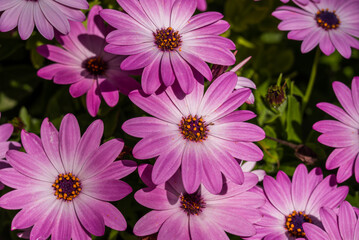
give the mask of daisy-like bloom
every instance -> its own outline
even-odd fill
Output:
[[[62,44],[63,48],[51,45],[42,45],[37,49],[40,54],[46,58],[57,63],[44,67],[38,71],[38,76],[49,80],[53,80],[57,84],[71,84],[69,91],[72,97],[76,98],[86,93],[86,97],[87,109],[91,116],[96,116],[101,103],[101,97],[110,107],[114,107],[118,103],[119,97],[119,91],[126,95],[131,91],[139,87],[139,85],[133,78],[129,76],[130,72],[125,72],[120,69],[120,65],[124,58],[123,56],[119,56],[104,52],[105,41],[105,37],[109,31],[105,26],[103,21],[99,15],[99,11],[103,9],[99,6],[94,6],[89,13],[87,25],[87,30],[82,23],[71,22],[71,32],[67,35],[62,35],[56,36],[57,40]]]
[[[346,197],[349,190],[347,186],[338,187],[333,174],[323,179],[323,176],[320,168],[315,168],[308,173],[307,169],[304,164],[300,164],[296,169],[293,176],[292,182],[284,172],[279,171],[275,180],[273,177],[266,175],[263,181],[263,190],[267,198],[267,202],[261,209],[263,217],[256,225],[257,234],[249,239],[254,240],[264,239],[283,240],[306,239],[306,234],[303,228],[303,223],[308,222],[317,225],[321,225],[321,219],[319,213],[320,207],[336,208],[343,202]]]
[[[237,82],[237,75],[233,72],[228,72],[223,74],[213,82],[204,94],[204,87],[202,83],[196,83],[194,91],[187,95],[178,95],[179,91],[171,87],[160,93],[148,96],[137,90],[129,94],[130,100],[143,110],[155,117],[142,117],[131,119],[125,122],[122,127],[125,132],[135,137],[144,138],[133,148],[133,156],[138,159],[148,159],[158,156],[152,174],[152,179],[155,184],[161,184],[168,180],[181,165],[184,187],[188,193],[194,193],[202,182],[211,193],[219,193],[222,188],[222,173],[233,182],[237,184],[242,184],[244,180],[243,172],[238,162],[235,158],[248,161],[260,161],[264,155],[258,146],[251,142],[263,140],[266,135],[261,128],[253,124],[244,122],[257,116],[252,112],[246,110],[234,111],[247,100],[250,94],[250,89],[233,90]]]
[[[341,82],[333,82],[333,89],[338,100],[344,109],[332,104],[323,102],[317,104],[317,107],[336,119],[337,120],[323,120],[318,122],[313,125],[313,129],[321,133],[318,139],[319,142],[325,145],[336,148],[329,156],[326,162],[326,168],[330,170],[337,168],[339,168],[337,174],[337,181],[340,183],[345,181],[355,173],[356,182],[359,182],[359,138],[358,134],[359,128],[359,77],[354,77],[352,81],[351,89]]]
[[[205,11],[207,9],[207,5],[206,0],[197,0],[197,9],[201,11]]]
[[[194,75],[197,71],[210,81],[212,78],[211,70],[205,62],[229,66],[235,64],[235,58],[231,50],[235,50],[235,45],[231,40],[217,35],[224,32],[229,28],[229,24],[222,20],[223,14],[216,12],[208,12],[199,14],[192,17],[197,5],[196,1],[190,0],[117,0],[126,13],[108,9],[101,11],[101,16],[111,25],[117,29],[109,34],[106,39],[109,44],[105,47],[105,51],[116,54],[129,55],[121,64],[122,70],[144,69],[142,75],[142,88],[145,93],[152,94],[162,85],[171,86],[174,82],[178,83],[183,92],[187,94],[193,91],[196,81]]]
[[[291,31],[287,34],[289,39],[302,41],[301,49],[302,53],[306,53],[310,51],[318,45],[324,54],[329,55],[333,53],[337,49],[340,54],[346,58],[350,58],[351,54],[351,47],[359,49],[359,41],[355,38],[359,36],[359,20],[356,16],[359,8],[359,1],[355,0],[338,0],[334,1],[330,0],[321,0],[320,3],[308,2],[308,4],[304,6],[295,2],[300,8],[288,6],[282,6],[277,9],[271,14],[282,21],[278,26],[279,30],[286,31]]]
[[[325,208],[325,207],[320,210],[320,217],[321,217],[324,230],[316,225],[308,223],[303,224],[303,227],[309,240],[352,240],[359,239],[359,221],[358,216],[353,208],[349,203],[345,201],[340,205],[339,211],[335,211],[329,208]]]
[[[1,125],[0,126],[0,169],[4,168],[9,166],[7,162],[6,160],[5,162],[5,155],[8,150],[13,149],[18,149],[22,146],[18,143],[13,141],[8,141],[8,140],[11,136],[13,132],[13,127],[10,123],[6,123]],[[4,187],[0,180],[0,189],[1,191]],[[1,112],[0,114],[0,119],[1,117]]]
[[[63,34],[68,34],[70,30],[69,20],[81,22],[87,19],[80,9],[88,9],[89,6],[87,0],[78,0],[74,1],[64,0],[2,0],[0,3],[0,31],[3,32],[11,31],[17,26],[20,37],[24,40],[29,38],[33,31],[35,25],[41,35],[50,40],[54,38],[54,29],[55,29]]]
[[[117,201],[128,195],[133,190],[128,184],[118,179],[128,175],[136,169],[136,164],[132,161],[126,160],[114,161],[121,152],[124,145],[123,141],[119,139],[111,139],[100,146],[104,127],[101,120],[95,120],[81,137],[80,129],[76,118],[71,114],[67,114],[62,120],[59,132],[48,119],[44,120],[41,126],[41,138],[34,134],[22,130],[21,135],[21,140],[26,153],[10,149],[5,156],[13,168],[0,169],[0,180],[6,185],[16,189],[0,197],[0,207],[7,209],[21,209],[14,218],[12,222],[12,229],[27,229],[31,227],[30,239],[46,239],[51,235],[52,239],[91,239],[91,234],[98,236],[104,235],[105,225],[121,232],[126,229],[126,221],[118,209],[107,201]]]
[[[259,209],[265,202],[264,195],[251,190],[256,186],[258,179],[254,174],[249,173],[245,173],[244,177],[244,181],[242,185],[237,185],[230,181],[226,181],[222,192],[218,195],[213,195],[202,185],[193,193],[186,192],[181,179],[181,175],[179,171],[167,182],[156,186],[151,180],[152,165],[140,165],[139,170],[140,177],[148,187],[140,190],[135,193],[135,198],[140,204],[153,210],[141,218],[134,226],[134,233],[138,236],[146,236],[158,232],[158,240],[177,239],[185,240],[220,239],[222,240],[229,239],[225,232],[244,237],[255,235],[255,229],[253,225],[262,218]]]

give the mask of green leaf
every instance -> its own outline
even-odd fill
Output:
[[[298,143],[302,143],[301,139],[298,134],[302,121],[301,113],[300,109],[300,105],[299,103],[294,96],[290,95],[287,98],[288,103],[287,118],[286,126],[287,140],[290,141],[294,141]]]

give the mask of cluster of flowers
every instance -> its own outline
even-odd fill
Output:
[[[237,110],[244,102],[253,103],[254,97],[249,89],[256,87],[249,79],[237,77],[236,72],[248,59],[227,72],[222,69],[214,75],[207,63],[229,67],[235,63],[235,43],[221,36],[230,26],[219,12],[205,12],[192,16],[196,9],[205,10],[205,1],[183,0],[117,0],[124,12],[93,6],[88,15],[86,29],[81,22],[86,18],[80,10],[88,8],[88,1],[1,0],[0,31],[9,31],[17,26],[21,39],[28,39],[35,26],[46,39],[56,38],[63,48],[51,45],[40,46],[37,52],[55,63],[39,70],[37,75],[58,84],[70,84],[70,94],[75,98],[87,93],[86,100],[89,114],[96,117],[102,98],[111,108],[117,104],[120,92],[128,96],[133,103],[153,117],[140,117],[128,120],[122,125],[122,129],[131,136],[142,138],[133,149],[133,156],[137,159],[156,158],[154,166],[146,164],[139,165],[129,160],[115,160],[125,146],[121,139],[112,139],[100,145],[104,127],[101,120],[94,121],[81,137],[80,127],[74,115],[68,114],[63,118],[59,132],[47,118],[41,124],[41,138],[22,129],[21,140],[25,152],[21,151],[18,143],[8,141],[13,131],[10,124],[0,125],[0,181],[14,190],[0,197],[0,207],[7,209],[21,209],[12,221],[12,229],[25,230],[19,236],[34,239],[47,239],[50,235],[54,239],[91,239],[91,235],[102,236],[106,226],[122,232],[126,227],[126,220],[119,210],[108,202],[121,200],[133,190],[128,184],[119,180],[137,169],[140,177],[147,187],[134,193],[137,202],[153,210],[137,221],[133,232],[138,236],[146,236],[158,233],[157,239],[228,239],[226,232],[249,239],[359,239],[359,222],[356,210],[345,201],[349,187],[337,185],[350,177],[354,173],[359,183],[359,78],[353,78],[351,90],[342,83],[335,82],[332,88],[345,110],[328,103],[321,103],[317,106],[339,121],[327,120],[316,123],[313,128],[323,134],[318,138],[321,143],[336,148],[327,160],[327,169],[339,168],[338,174],[324,177],[319,167],[310,171],[302,164],[297,167],[292,180],[281,170],[274,179],[260,171],[252,171],[255,163],[263,158],[262,150],[253,143],[266,137],[261,127],[245,122],[256,116],[252,111]],[[350,58],[351,47],[358,48],[359,18],[350,17],[358,7],[358,0],[326,0],[316,1],[292,0],[302,9],[286,6],[279,7],[273,14],[283,22],[278,26],[282,30],[290,30],[289,38],[303,40],[302,51],[307,52],[319,44],[322,51],[329,56],[335,48],[345,57]],[[141,85],[130,76],[141,73]],[[213,81],[205,92],[204,79]],[[258,181],[263,179],[263,188],[257,186]]]

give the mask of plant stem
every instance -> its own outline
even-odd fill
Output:
[[[303,114],[305,110],[310,98],[315,81],[316,77],[318,64],[320,56],[320,51],[319,47],[317,47],[314,60],[310,77],[309,81],[305,94],[303,98],[302,105],[302,112]]]

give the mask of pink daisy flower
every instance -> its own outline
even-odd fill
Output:
[[[59,133],[47,118],[41,124],[41,138],[34,134],[22,130],[21,139],[26,153],[14,150],[7,151],[6,158],[13,168],[0,169],[0,180],[6,185],[16,189],[0,197],[0,207],[7,209],[21,209],[14,218],[12,222],[12,229],[27,229],[33,225],[30,235],[30,239],[46,239],[51,235],[53,239],[91,239],[91,234],[98,236],[104,235],[105,225],[121,232],[126,229],[126,221],[118,209],[106,201],[117,201],[128,195],[133,190],[130,186],[119,179],[133,172],[136,168],[136,163],[126,160],[113,162],[121,152],[124,145],[123,141],[119,139],[113,139],[101,145],[100,144],[104,128],[102,121],[98,119],[92,123],[81,138],[80,128],[76,119],[72,114],[67,114],[62,120]]]
[[[336,119],[337,120],[323,120],[318,122],[313,125],[313,129],[321,133],[318,139],[319,142],[325,145],[336,148],[329,156],[326,162],[326,168],[330,170],[337,168],[339,168],[337,174],[337,181],[340,183],[345,181],[355,173],[356,182],[359,182],[359,138],[358,134],[359,126],[359,77],[353,77],[351,89],[341,82],[333,82],[333,89],[338,100],[344,109],[329,103],[318,103],[317,107]]]
[[[86,97],[87,109],[91,116],[96,116],[101,103],[101,97],[110,107],[114,107],[118,103],[119,97],[119,91],[126,95],[131,91],[139,87],[139,85],[133,78],[129,76],[130,72],[124,72],[119,67],[124,58],[123,56],[119,56],[104,52],[105,37],[109,31],[105,26],[103,21],[99,15],[99,11],[103,8],[99,6],[94,6],[89,13],[87,25],[87,30],[82,23],[70,22],[72,28],[70,33],[67,36],[61,35],[56,36],[57,40],[62,44],[63,48],[51,45],[42,45],[37,49],[40,54],[46,58],[57,63],[44,67],[38,71],[38,76],[49,80],[53,80],[57,84],[71,84],[69,91],[72,97],[76,98],[86,93]]]
[[[148,187],[140,190],[135,193],[135,198],[140,204],[153,210],[141,218],[134,226],[134,233],[138,236],[145,236],[158,232],[157,240],[177,239],[186,240],[219,239],[224,240],[229,239],[225,232],[241,236],[250,236],[255,234],[255,229],[253,225],[262,217],[258,208],[264,204],[265,200],[263,194],[251,191],[256,185],[259,179],[253,174],[247,172],[244,176],[244,181],[242,185],[238,185],[228,181],[224,183],[224,190],[218,195],[213,195],[202,185],[193,193],[186,192],[183,185],[179,170],[167,183],[156,186],[151,180],[152,165],[141,165],[139,168],[139,173],[142,179]]]
[[[196,1],[190,0],[117,0],[126,13],[108,9],[101,11],[101,16],[111,25],[117,29],[109,34],[106,39],[109,44],[105,47],[105,51],[116,54],[129,55],[120,65],[123,70],[143,69],[142,84],[143,91],[148,94],[152,94],[163,84],[167,87],[177,82],[184,93],[188,94],[194,90],[196,81],[194,75],[197,71],[210,81],[212,78],[211,70],[205,62],[229,66],[235,64],[235,58],[231,50],[235,50],[235,45],[231,40],[217,35],[224,32],[229,28],[229,24],[222,20],[223,15],[217,12],[210,12],[202,13],[192,17],[197,5]]]
[[[18,149],[22,146],[19,143],[11,141],[8,141],[8,140],[11,136],[13,132],[13,127],[10,123],[6,123],[1,125],[0,126],[0,169],[4,168],[9,167],[9,166],[6,160],[5,162],[5,155],[8,150],[13,149]],[[0,181],[0,189],[1,191],[4,187],[4,186]],[[1,112],[0,114],[0,119],[1,117]]]
[[[301,49],[302,53],[306,53],[310,51],[319,44],[320,48],[324,54],[329,55],[333,53],[337,49],[340,54],[346,58],[350,58],[351,54],[351,47],[359,49],[359,41],[355,38],[359,36],[359,18],[356,17],[359,6],[359,1],[353,0],[338,0],[334,1],[330,0],[321,0],[320,3],[308,2],[308,4],[304,6],[295,2],[300,8],[288,6],[282,6],[276,9],[272,15],[283,21],[278,26],[279,30],[286,31],[291,31],[287,34],[289,39],[302,41]]]
[[[64,0],[2,0],[0,3],[0,13],[2,12],[0,19],[0,31],[5,32],[10,31],[17,26],[21,39],[25,40],[29,38],[33,31],[35,25],[41,35],[50,40],[54,38],[54,28],[63,34],[68,34],[70,30],[69,20],[81,22],[87,19],[80,9],[88,9],[89,6],[87,0],[78,0],[74,1]]]
[[[268,239],[284,240],[288,239],[292,240],[297,239],[306,240],[306,234],[303,229],[303,223],[308,222],[312,223],[316,225],[321,225],[321,220],[319,212],[322,207],[335,208],[339,206],[344,200],[348,194],[349,188],[346,186],[337,187],[334,175],[329,176],[324,179],[320,168],[316,168],[308,173],[307,169],[304,164],[300,164],[296,169],[293,176],[292,182],[284,172],[279,171],[275,180],[273,177],[266,175],[263,181],[263,190],[267,199],[266,203],[261,209],[263,217],[256,225],[257,234],[249,239],[253,240]]]
[[[247,100],[251,90],[245,89],[234,90],[237,80],[237,75],[231,71],[223,74],[213,82],[204,94],[204,86],[200,83],[196,83],[194,90],[188,95],[178,95],[178,91],[169,88],[161,93],[148,96],[137,90],[129,94],[130,100],[143,110],[155,117],[139,117],[126,121],[122,127],[125,132],[135,137],[144,138],[133,148],[133,156],[138,159],[148,159],[158,156],[152,172],[152,179],[155,184],[161,184],[168,180],[177,170],[181,166],[184,187],[188,193],[196,192],[201,182],[211,193],[219,193],[222,188],[222,173],[236,184],[242,184],[244,180],[243,172],[238,162],[235,158],[248,161],[258,161],[262,159],[264,153],[252,142],[264,139],[265,133],[261,128],[253,124],[244,122],[255,117],[255,114],[248,110],[234,111]]]
[[[309,240],[350,240],[359,239],[359,221],[358,216],[355,212],[354,208],[348,202],[344,201],[339,208],[338,214],[332,209],[323,207],[320,211],[320,215],[323,223],[323,229],[313,224],[307,223],[303,224],[303,228],[305,229],[306,235]]]

